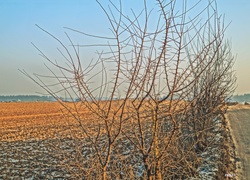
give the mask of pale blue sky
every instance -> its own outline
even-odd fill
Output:
[[[38,51],[30,44],[33,42],[47,54],[53,57],[53,53],[58,45],[54,41],[35,26],[36,23],[61,39],[66,40],[63,27],[71,27],[86,32],[97,34],[104,34],[109,32],[107,25],[107,21],[103,13],[100,8],[94,0],[0,0],[0,95],[25,94],[34,94],[42,90],[30,80],[21,74],[17,69],[24,69],[30,72],[42,72],[44,60],[40,57]],[[225,23],[231,23],[226,33],[226,37],[232,42],[233,53],[238,56],[235,65],[235,69],[238,77],[236,93],[241,94],[246,93],[250,93],[250,7],[250,0],[218,0],[218,8],[220,14],[225,14]],[[124,5],[126,2],[125,11],[129,4],[136,4],[135,7],[142,9],[141,4],[141,0],[124,0]],[[72,36],[73,40],[83,42],[75,37],[73,33],[69,32]],[[153,0],[150,0],[154,3],[147,5],[149,6],[155,4]],[[99,0],[105,2],[108,0]]]

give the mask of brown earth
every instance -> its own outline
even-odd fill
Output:
[[[55,138],[59,135],[65,135],[69,134],[67,126],[69,127],[76,126],[77,128],[78,123],[59,103],[55,102],[37,102],[25,103],[0,103],[0,141],[14,142],[14,141],[35,139],[40,140]],[[85,116],[89,116],[90,112],[89,110],[83,109],[82,110],[80,106],[75,109],[79,109],[78,114],[81,117]],[[67,103],[68,108],[74,109],[75,108],[73,103]],[[72,110],[73,113],[76,110]]]
[[[27,103],[20,102],[16,103],[0,103],[0,179],[21,179],[21,177],[27,179],[50,179],[59,178],[63,179],[69,177],[68,169],[63,167],[62,164],[65,160],[70,160],[64,164],[71,163],[71,155],[75,152],[74,143],[71,139],[72,133],[76,137],[82,137],[81,130],[79,127],[78,123],[58,102],[37,102]],[[75,108],[78,112],[79,118],[89,116],[90,111],[79,106]],[[73,109],[76,104],[70,103],[66,103],[67,107]],[[56,153],[59,148],[63,153]],[[75,110],[72,111],[74,114]]]
[[[0,178],[15,177],[24,176],[22,177],[39,178],[39,177],[44,178],[56,177],[55,173],[58,173],[58,177],[62,175],[61,169],[57,168],[59,158],[50,153],[51,143],[53,147],[57,142],[56,140],[58,136],[66,136],[72,132],[68,132],[68,125],[70,125],[72,129],[77,131],[77,122],[66,118],[67,112],[62,112],[62,107],[59,103],[43,102],[38,102],[36,103],[0,103],[0,159],[2,160],[0,163]],[[229,125],[236,148],[237,171],[233,174],[229,171],[227,175],[235,177],[238,179],[250,179],[250,105],[237,105],[235,106],[230,106],[227,114],[226,115],[229,121]],[[79,114],[82,116],[90,116],[89,110],[81,109],[81,107],[77,107],[81,113]],[[67,145],[73,143],[68,140],[64,142],[60,142],[62,149],[69,146]],[[49,161],[53,161],[55,169],[51,170],[51,165],[47,165]],[[67,106],[73,108],[73,104],[68,103]],[[12,166],[8,166],[11,162]],[[44,170],[40,171],[42,167]],[[37,162],[32,164],[31,162]]]
[[[237,179],[242,180],[246,179],[246,180],[250,179],[250,105],[239,105],[241,104],[234,106],[230,106],[226,115],[226,116],[229,121],[229,125],[230,129],[236,148],[236,163],[237,168],[235,174],[233,174]]]

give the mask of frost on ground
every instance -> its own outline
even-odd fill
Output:
[[[213,131],[215,135],[214,137],[211,137],[210,141],[212,141],[214,145],[210,147],[207,148],[206,151],[201,153],[200,155],[202,158],[202,166],[198,168],[198,170],[200,178],[205,179],[214,179],[218,171],[219,162],[220,158],[220,140],[223,138],[220,132],[221,122],[219,118],[216,118],[214,119],[215,127],[213,130]]]
[[[213,145],[209,147],[203,152],[200,155],[202,159],[202,164],[198,169],[199,175],[199,179],[204,179],[208,180],[225,178],[228,172],[227,173],[228,170],[233,171],[233,169],[229,169],[233,166],[234,163],[230,160],[233,153],[234,152],[227,152],[233,150],[229,148],[229,146],[233,146],[232,142],[230,140],[230,135],[227,129],[228,128],[225,124],[224,125],[225,121],[224,117],[219,117],[214,119],[215,128],[213,130],[214,136],[211,136],[210,139]]]
[[[75,148],[75,144],[76,142],[69,138],[68,139],[61,139],[39,140],[20,141],[10,142],[1,142],[0,151],[0,179],[6,179],[12,177],[13,179],[23,177],[29,179],[50,179],[55,178],[60,179],[71,178],[72,175],[66,165],[71,163],[74,159],[76,153]],[[223,137],[220,133],[216,133],[216,135],[212,137],[213,146],[207,148],[204,152],[200,153],[200,156],[202,160],[202,165],[197,169],[199,173],[199,179],[214,179],[219,169],[220,153],[220,143]],[[124,140],[120,145],[119,149],[123,148],[123,156],[125,158],[120,161],[126,161],[126,156],[128,159],[133,148],[128,140]],[[141,157],[137,156],[134,163],[137,163],[134,167],[137,167],[137,176],[142,176],[143,170],[143,165],[136,162],[138,162]],[[88,147],[85,141],[82,148],[82,155],[88,158],[92,153]],[[220,122],[214,130],[214,131],[219,132],[220,130]]]
[[[66,178],[71,176],[60,166],[62,158],[61,155],[53,151],[51,144],[56,143],[51,140],[45,140],[41,141],[31,140],[29,141],[5,142],[1,142],[0,151],[0,179],[17,178],[17,179],[21,177],[29,179],[41,179],[62,178]]]
[[[22,121],[26,124],[20,124],[18,131],[16,123],[22,123],[20,119],[11,122],[9,119],[2,120],[2,124],[6,126],[0,131],[1,135],[0,148],[0,179],[6,179],[10,178],[17,179],[23,178],[28,179],[51,179],[55,178],[60,179],[71,178],[75,178],[75,174],[80,173],[79,178],[84,171],[80,171],[83,166],[88,170],[89,167],[99,169],[89,163],[96,161],[94,155],[93,148],[87,138],[82,136],[79,130],[75,124],[71,124],[71,128],[64,123],[61,117],[53,124],[49,124],[52,119],[38,119],[33,121],[33,117],[26,118]],[[138,177],[143,178],[143,173],[145,173],[145,168],[142,162],[143,156],[131,141],[132,137],[128,137],[120,136],[115,144],[113,155],[111,160],[116,169],[110,171],[115,171],[126,180],[125,174],[131,170],[133,172],[133,177]],[[221,147],[224,141],[222,122],[219,118],[214,120],[215,127],[213,127],[213,131],[208,138],[211,143],[204,151],[198,153],[198,158],[201,159],[201,165],[197,167],[198,179],[215,179],[218,173],[221,169],[221,157],[223,154]],[[97,144],[98,148],[102,148],[107,140],[106,136],[100,134]],[[130,128],[126,135],[132,134],[135,128]],[[172,171],[182,171],[184,167],[178,167]],[[74,134],[77,140],[72,139],[72,136],[67,136],[71,133]],[[178,153],[173,151],[169,152],[170,158],[176,155],[170,153]],[[78,161],[81,168],[76,167],[76,161]],[[145,138],[146,142],[151,139]],[[132,125],[128,123],[128,128]],[[100,155],[105,157],[105,153]],[[144,128],[150,130],[153,128]],[[54,126],[59,124],[60,121],[60,126]],[[190,158],[195,157],[190,155]],[[145,136],[150,136],[146,134]]]

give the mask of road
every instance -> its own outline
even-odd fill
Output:
[[[249,180],[250,178],[250,105],[237,105],[235,106],[231,106],[228,111],[226,115],[229,121],[229,125],[232,133],[233,138],[236,148],[236,153],[239,158],[240,166],[240,168],[236,170],[236,178],[242,180],[240,179],[244,179]]]

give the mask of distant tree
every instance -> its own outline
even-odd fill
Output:
[[[244,94],[242,95],[236,95],[232,96],[231,101],[241,102],[241,103],[246,101],[250,102],[250,94]]]

